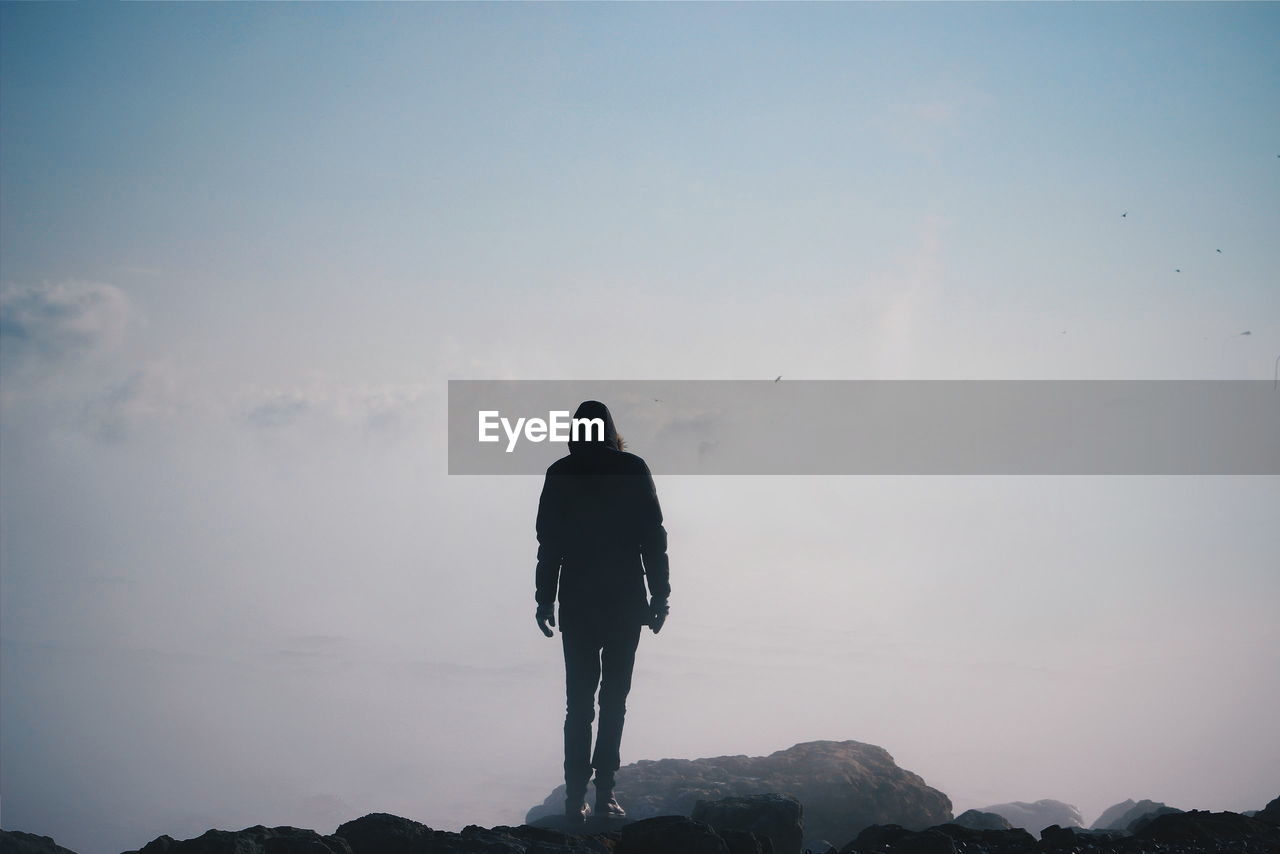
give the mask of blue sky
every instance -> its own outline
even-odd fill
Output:
[[[396,811],[443,827],[516,821],[555,784],[559,660],[531,622],[533,480],[446,477],[443,404],[448,378],[1270,379],[1280,348],[1280,5],[1272,3],[428,4],[6,4],[0,5],[0,545],[4,651],[3,822],[90,854],[259,821],[331,828],[366,811]],[[659,484],[672,535],[673,622],[645,647],[624,759],[769,752],[811,737],[874,741],[965,807],[1050,796],[1078,804],[1089,818],[1124,797],[1162,799],[1179,806],[1254,809],[1273,797],[1280,750],[1264,712],[1280,703],[1276,676],[1275,478],[670,478]],[[781,564],[805,583],[783,597],[771,579]],[[776,692],[743,707],[763,671]],[[456,748],[502,730],[477,757]],[[505,707],[537,710],[513,731]],[[1206,680],[1189,698],[1184,667]]]

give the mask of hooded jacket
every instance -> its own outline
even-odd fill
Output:
[[[536,525],[538,548],[536,574],[536,602],[543,607],[555,603],[558,594],[562,616],[589,611],[615,619],[649,623],[649,609],[645,586],[654,598],[666,599],[670,594],[666,531],[651,472],[641,457],[621,450],[609,408],[597,401],[586,401],[579,406],[573,418],[602,419],[605,427],[602,440],[593,429],[569,442],[569,454],[549,466],[540,499]]]

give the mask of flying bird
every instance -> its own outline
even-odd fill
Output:
[[[1220,248],[1215,250],[1219,254],[1221,254],[1222,250]]]
[[[1176,268],[1175,271],[1177,273],[1181,273],[1181,269],[1180,268]]]
[[[1127,211],[1121,214],[1122,218],[1126,218],[1127,216]]]
[[[774,382],[776,383],[779,382],[782,377],[781,375],[779,375],[775,378]]]

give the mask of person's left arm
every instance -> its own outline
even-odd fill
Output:
[[[669,560],[667,552],[667,534],[663,521],[663,517],[654,482],[650,470],[642,462],[643,472],[639,512],[641,554],[650,595],[650,625],[655,634],[660,630],[669,611],[670,582],[669,577]]]
[[[548,626],[555,626],[554,606],[563,556],[562,538],[560,533],[562,514],[560,491],[560,479],[548,472],[540,498],[535,526],[538,545],[535,579],[536,619],[540,629],[548,638],[554,634]]]

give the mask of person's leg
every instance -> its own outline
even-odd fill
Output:
[[[566,812],[571,810],[570,804],[579,805],[584,801],[591,770],[592,723],[595,717],[595,694],[601,671],[599,640],[586,627],[562,625],[562,639],[565,661],[566,683],[566,715],[564,725],[564,770],[566,785]]]
[[[631,686],[633,666],[641,629],[640,624],[621,624],[613,627],[609,632],[601,652],[602,676],[600,687],[600,717],[595,750],[591,763],[595,770],[595,784],[598,804],[603,804],[612,798],[616,772],[620,766],[620,745],[626,709],[626,700]]]

